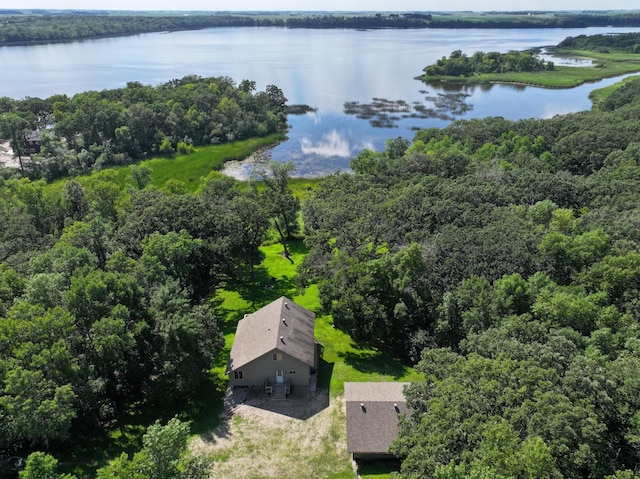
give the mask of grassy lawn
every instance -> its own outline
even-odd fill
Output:
[[[399,461],[375,461],[371,462],[363,462],[358,464],[358,472],[362,479],[388,479],[391,472],[398,471],[400,466]]]
[[[219,426],[232,432],[226,437],[219,438],[212,457],[215,465],[214,474],[230,478],[264,478],[268,477],[295,478],[303,476],[330,479],[354,478],[354,474],[346,449],[346,420],[342,409],[344,381],[409,381],[422,379],[411,367],[375,348],[357,344],[346,334],[334,328],[330,316],[321,313],[318,289],[314,284],[300,292],[295,283],[296,269],[307,252],[302,240],[289,244],[292,262],[282,256],[282,246],[278,243],[261,247],[265,259],[255,272],[253,281],[242,284],[234,284],[218,291],[212,302],[222,323],[226,344],[225,349],[213,371],[217,382],[226,381],[224,374],[237,323],[246,313],[250,313],[283,295],[316,313],[315,339],[323,346],[323,356],[319,370],[319,390],[329,392],[330,404],[328,408],[305,420],[283,419],[276,421],[257,418],[253,416],[233,416],[229,424]],[[397,463],[363,464],[359,470],[364,479],[387,479],[392,471],[397,470]],[[196,419],[195,431],[206,431],[213,423],[200,424]],[[304,445],[308,435],[313,436],[313,443]],[[256,462],[261,465],[260,471],[255,469]],[[210,452],[206,445],[202,449]]]
[[[345,333],[333,327],[332,318],[328,315],[321,314],[318,289],[316,285],[312,285],[303,291],[298,291],[294,280],[297,268],[306,253],[306,249],[301,240],[290,244],[292,263],[282,256],[282,247],[279,243],[260,248],[265,256],[261,266],[256,269],[254,281],[243,285],[232,285],[227,289],[220,289],[213,301],[216,305],[219,317],[223,319],[223,331],[226,342],[226,348],[215,369],[217,374],[224,374],[229,352],[233,341],[237,322],[246,314],[254,311],[283,295],[287,296],[304,307],[317,313],[315,333],[316,339],[323,347],[323,356],[319,374],[320,387],[328,389],[332,396],[343,394],[344,382],[357,381],[408,381],[417,380],[421,377],[408,365],[373,347],[357,344]]]

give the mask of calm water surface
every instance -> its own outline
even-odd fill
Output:
[[[239,82],[243,79],[255,80],[259,90],[272,83],[281,88],[291,104],[306,104],[316,109],[314,113],[289,117],[289,139],[271,152],[277,161],[295,161],[299,176],[312,176],[348,169],[349,160],[364,148],[382,149],[387,138],[401,136],[412,138],[416,128],[447,125],[455,118],[469,118],[496,115],[511,119],[534,117],[542,118],[591,108],[588,95],[593,89],[618,81],[613,79],[568,90],[548,90],[499,85],[469,87],[454,91],[425,85],[414,79],[428,65],[458,49],[469,55],[477,51],[507,51],[554,45],[568,36],[640,30],[607,28],[499,30],[320,30],[265,28],[223,28],[196,31],[150,34],[50,45],[0,48],[0,96],[45,98],[58,93],[74,94],[83,91],[122,87],[130,80],[154,85],[190,74],[205,76],[228,76]],[[391,105],[397,112],[385,114],[378,108],[363,110],[363,105]],[[230,172],[239,177],[248,175],[248,165],[234,165]],[[368,113],[367,119],[344,113],[348,101],[360,113]]]

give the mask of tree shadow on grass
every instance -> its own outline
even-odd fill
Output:
[[[178,415],[180,419],[192,421],[192,425],[191,429],[192,433],[202,435],[209,434],[213,429],[218,427],[222,422],[221,418],[224,410],[224,399],[227,386],[227,380],[216,375],[211,375],[209,379],[202,384],[198,391],[194,393],[193,397],[188,400],[187,405],[183,404],[184,412]]]
[[[257,309],[269,303],[282,296],[289,296],[296,288],[294,278],[285,275],[278,277],[272,276],[266,267],[260,266],[255,269],[253,281],[237,285],[236,289],[240,294],[242,298],[251,303],[252,307]]]
[[[330,388],[331,380],[333,372],[334,367],[334,363],[329,363],[324,358],[320,358],[318,366],[317,379],[317,389],[320,391],[327,391],[331,394]]]
[[[296,290],[297,286],[294,280],[296,274],[295,270],[291,271],[290,260],[284,256],[284,251],[282,251],[280,259],[282,261],[281,270],[277,267],[270,270],[266,266],[262,265],[255,268],[251,280],[244,283],[238,284],[236,289],[246,301],[250,302],[254,306],[258,308],[282,296],[287,296],[292,294]],[[297,257],[305,255],[308,251],[308,247],[300,240],[296,240],[288,243],[288,248],[289,252],[292,257]]]
[[[401,462],[399,459],[379,459],[377,460],[357,460],[357,467],[358,477],[366,478],[387,475],[393,472],[400,472]]]
[[[352,367],[360,372],[371,374],[378,374],[391,377],[397,380],[406,375],[407,365],[400,360],[394,357],[389,353],[379,350],[361,349],[361,350],[342,352],[337,354],[344,359],[344,363]]]
[[[264,306],[283,296],[291,297],[295,292],[297,287],[293,276],[283,275],[278,277],[272,276],[267,268],[263,266],[255,267],[252,279],[241,282],[231,282],[226,285],[227,290],[236,292],[245,301],[250,304],[245,311],[224,308],[221,304],[213,305],[217,318],[227,318],[220,326],[223,334],[229,334],[235,332],[238,321],[246,314],[252,313]]]
[[[220,329],[223,335],[234,333],[238,324],[239,320],[243,318],[245,314],[251,314],[262,307],[283,296],[289,296],[296,286],[293,278],[286,277],[276,278],[269,275],[268,271],[265,267],[260,267],[255,270],[254,280],[235,284],[228,284],[227,289],[238,293],[242,299],[250,304],[245,310],[228,309],[219,304],[212,304],[216,317],[222,319],[219,324]]]
[[[149,403],[140,404],[120,413],[112,422],[104,427],[96,428],[81,436],[78,442],[59,450],[52,450],[53,455],[59,459],[61,472],[73,474],[79,477],[95,477],[97,469],[108,465],[110,461],[124,453],[130,457],[142,448],[142,437],[148,428],[158,420],[165,425],[172,417],[178,417],[181,421],[190,422],[193,434],[206,435],[216,428],[216,433],[220,437],[221,416],[226,385],[226,381],[218,376],[211,375],[202,381],[188,398],[155,404]]]

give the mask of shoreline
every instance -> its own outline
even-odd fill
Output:
[[[14,155],[14,153],[10,146],[10,141],[3,141],[0,144],[0,167],[9,168],[20,168],[20,163],[18,159]]]
[[[564,84],[554,84],[542,81],[538,82],[519,80],[515,79],[511,80],[507,78],[499,78],[500,74],[478,76],[474,77],[434,77],[430,78],[423,75],[417,77],[414,79],[421,81],[426,85],[439,83],[446,84],[475,85],[497,84],[518,85],[549,89],[572,89],[587,84],[593,83],[610,78],[622,77],[627,75],[640,74],[640,62],[627,71],[621,71],[600,75],[594,78],[587,78],[575,79],[572,83]],[[569,68],[581,69],[585,67],[564,67]],[[541,73],[541,75],[550,75],[547,73]]]

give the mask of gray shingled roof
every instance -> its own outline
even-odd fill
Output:
[[[240,320],[238,324],[227,370],[231,372],[276,349],[293,357],[313,367],[315,356],[315,345],[314,336],[315,314],[285,297],[282,297]]]
[[[344,382],[346,408],[347,430],[347,450],[352,453],[371,454],[387,454],[392,442],[397,438],[399,430],[399,417],[408,413],[408,409],[403,391],[409,383],[391,382]]]

